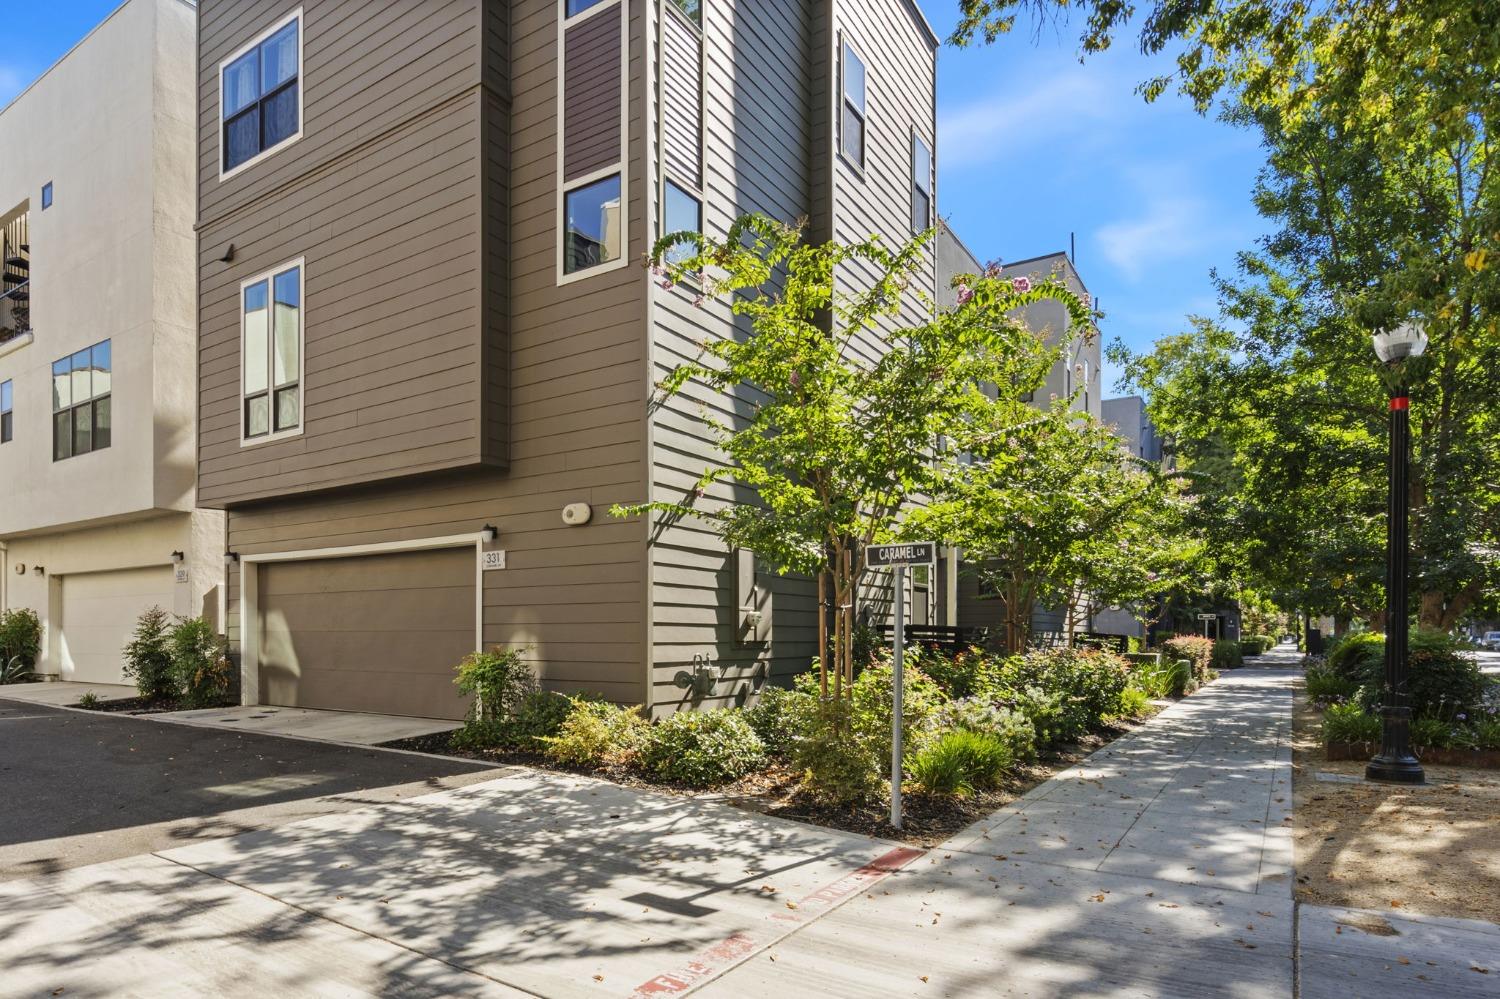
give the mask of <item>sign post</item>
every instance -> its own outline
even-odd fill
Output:
[[[1217,624],[1218,614],[1209,614],[1201,613],[1197,615],[1199,620],[1203,622],[1204,633],[1203,637],[1208,638],[1208,622],[1213,621],[1215,624],[1216,638],[1217,636]]]
[[[891,801],[890,822],[895,829],[902,828],[902,799],[901,795],[903,744],[902,736],[904,679],[903,664],[905,628],[905,594],[907,567],[914,564],[931,564],[935,561],[936,545],[932,542],[872,546],[865,549],[866,564],[871,567],[895,567],[895,624],[893,636],[893,684],[892,757],[890,787]]]

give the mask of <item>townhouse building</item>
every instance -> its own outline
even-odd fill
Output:
[[[610,516],[611,506],[680,496],[713,457],[701,407],[729,416],[748,411],[750,399],[688,394],[661,405],[652,386],[704,339],[739,332],[723,302],[694,307],[692,288],[659,288],[640,262],[659,234],[691,228],[718,234],[745,211],[809,221],[809,238],[904,240],[935,218],[935,36],[911,0],[433,0],[352,4],[335,0],[202,0],[198,9],[199,503],[226,516],[227,624],[245,702],[456,718],[466,709],[452,685],[454,664],[478,646],[522,648],[549,687],[646,704],[654,714],[742,699],[776,673],[804,667],[816,641],[812,584],[774,576],[694,523]],[[933,294],[939,278],[932,264],[921,289]]]
[[[44,625],[44,647],[35,671],[45,676],[75,681],[121,682],[121,650],[142,610],[155,605],[179,615],[216,614],[222,587],[222,513],[195,510],[196,436],[196,313],[193,157],[196,122],[194,7],[182,0],[128,0],[0,113],[0,226],[4,267],[0,303],[0,606],[36,610]]]

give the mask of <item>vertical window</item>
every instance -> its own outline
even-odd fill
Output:
[[[302,265],[299,261],[245,282],[242,286],[242,405],[243,437],[247,441],[271,438],[300,430],[302,421],[301,365],[303,350],[302,291]]]
[[[41,207],[44,211],[51,206],[53,202],[53,183],[49,181],[43,185],[41,193]]]
[[[54,461],[108,448],[112,441],[112,354],[111,341],[106,340],[53,363]]]
[[[933,156],[930,148],[920,136],[913,134],[912,168],[913,172],[912,215],[912,224],[913,232],[923,232],[932,225],[933,187]]]
[[[841,92],[840,151],[854,164],[862,170],[865,164],[866,110],[866,70],[863,62],[848,42],[844,41],[841,48],[841,63],[840,70]]]
[[[0,443],[10,442],[13,438],[13,384],[10,379],[0,383]]]
[[[621,209],[621,177],[617,174],[567,191],[565,198],[565,219],[564,274],[571,274],[619,259],[622,252]]]
[[[294,14],[291,19],[279,25],[221,66],[222,172],[228,173],[301,134],[301,108],[300,77],[301,67],[300,14]]]
[[[702,233],[702,205],[698,198],[672,181],[665,181],[663,235],[684,232]],[[694,248],[688,244],[679,244],[667,254],[668,263],[677,263],[694,255]]]

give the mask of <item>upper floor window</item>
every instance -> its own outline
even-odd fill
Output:
[[[604,2],[604,0],[566,0],[565,8],[566,12],[566,17],[570,18],[582,13]]]
[[[10,442],[13,438],[13,385],[11,380],[0,382],[0,443]]]
[[[41,193],[41,209],[45,210],[53,205],[54,195],[54,187],[53,183],[49,181],[43,185]]]
[[[866,117],[866,69],[863,61],[848,42],[844,41],[841,47],[840,79],[841,85],[840,152],[856,166],[863,169],[865,161]]]
[[[676,7],[686,18],[695,24],[701,26],[702,13],[700,0],[671,0],[672,5]]]
[[[930,148],[920,136],[913,134],[913,166],[912,227],[914,232],[923,232],[932,225],[933,188],[933,156]]]
[[[277,147],[301,136],[301,14],[299,10],[268,31],[221,65],[222,175],[228,175]]]
[[[665,184],[665,194],[663,208],[663,235],[685,232],[702,233],[702,203],[696,196],[669,179]],[[676,264],[695,255],[695,249],[691,244],[681,243],[673,247],[666,256],[667,262]]]
[[[302,426],[301,360],[303,353],[302,292],[302,264],[300,260],[244,282],[241,287],[242,311],[242,413],[244,441],[257,441],[297,432]]]
[[[622,253],[621,212],[621,178],[618,173],[566,191],[564,209],[566,224],[564,251],[564,274],[571,274],[619,259]]]
[[[111,341],[106,340],[54,362],[52,367],[54,439],[53,443],[54,461],[108,448],[112,438],[111,388],[112,370]]]

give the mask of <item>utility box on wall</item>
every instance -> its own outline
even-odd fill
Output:
[[[737,641],[743,645],[760,645],[769,643],[771,639],[772,609],[772,588],[754,553],[745,549],[737,549],[733,558],[736,578],[735,603],[737,610]]]

